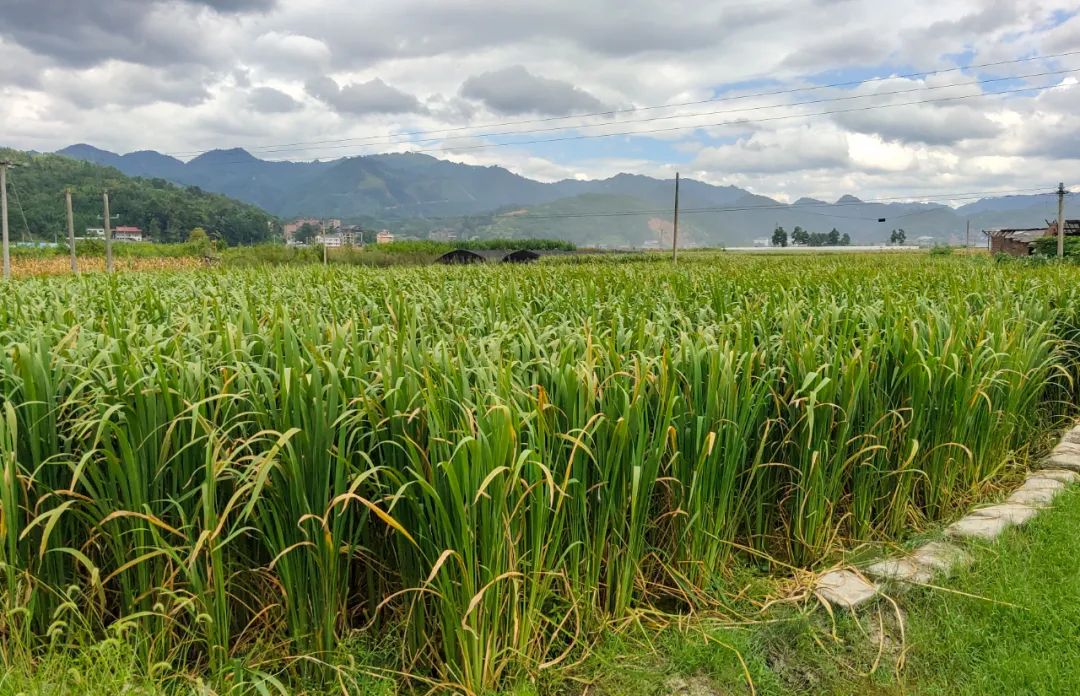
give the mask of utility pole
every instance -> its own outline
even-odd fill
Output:
[[[970,254],[970,235],[971,223],[969,218],[966,225],[965,248],[965,254]]]
[[[675,193],[674,206],[673,229],[672,261],[674,264],[677,260],[678,232],[679,210],[679,187],[680,177],[677,171],[675,179]]]
[[[9,240],[8,209],[7,201],[6,180],[7,168],[13,164],[9,161],[0,161],[0,228],[2,228],[3,277],[5,281],[10,280],[11,272]]]
[[[1064,257],[1064,198],[1066,191],[1063,182],[1059,182],[1059,186],[1057,190],[1058,200],[1057,233],[1057,255],[1059,259]]]
[[[65,191],[67,222],[68,241],[70,254],[71,269],[73,273],[78,273],[77,259],[74,232],[74,226],[71,189],[67,188]]]
[[[113,260],[111,238],[111,227],[110,218],[109,199],[107,190],[103,192],[104,216],[104,239],[106,258],[106,272],[113,273]]]

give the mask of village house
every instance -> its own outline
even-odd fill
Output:
[[[989,249],[992,254],[1002,253],[1014,256],[1030,256],[1034,251],[1034,242],[1041,237],[1057,237],[1057,222],[1047,222],[1046,226],[1034,228],[1006,228],[983,230],[983,234],[989,238]],[[1065,236],[1080,236],[1080,220],[1065,220]]]
[[[118,226],[112,230],[112,236],[115,241],[124,242],[139,242],[144,241],[143,231],[139,227],[133,226]]]

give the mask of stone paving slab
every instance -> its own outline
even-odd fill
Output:
[[[1066,486],[1065,482],[1053,478],[1031,477],[1026,480],[1024,484],[1010,495],[1006,502],[1012,504],[1025,505],[1031,507],[1047,507],[1053,500]]]
[[[1051,454],[1063,454],[1067,455],[1080,456],[1080,443],[1077,443],[1062,441],[1052,449]]]
[[[1041,462],[1040,466],[1044,468],[1051,468],[1064,469],[1075,472],[1080,472],[1080,455],[1076,455],[1063,453],[1050,453],[1052,454]]]
[[[986,517],[974,515],[965,517],[946,528],[946,533],[952,536],[963,538],[974,538],[988,540],[996,539],[1011,523],[1006,519],[999,517]]]
[[[819,577],[816,588],[818,595],[832,605],[837,605],[847,609],[851,609],[868,601],[876,596],[878,592],[878,588],[857,573],[851,570],[843,569],[828,572]]]
[[[1033,517],[1038,513],[1037,509],[1027,505],[1011,503],[1004,503],[974,510],[969,516],[984,518],[1002,519],[1012,525],[1021,525]]]
[[[957,568],[969,565],[972,561],[971,556],[963,549],[953,544],[942,541],[934,541],[923,545],[912,554],[912,558],[916,563],[929,568],[938,573],[947,574]]]
[[[878,578],[906,583],[925,584],[932,580],[934,569],[918,563],[909,557],[894,559],[886,559],[867,566],[863,571],[868,575]]]
[[[1046,468],[1034,471],[1030,473],[1028,479],[1049,479],[1059,481],[1065,484],[1071,484],[1080,481],[1080,474],[1069,470],[1061,469]]]

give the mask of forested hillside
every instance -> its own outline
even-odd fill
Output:
[[[248,244],[267,241],[279,235],[280,226],[275,218],[257,207],[191,186],[181,187],[159,178],[147,179],[129,177],[114,168],[51,154],[39,154],[0,149],[0,158],[10,159],[22,165],[9,170],[9,217],[12,240],[19,241],[66,239],[64,190],[71,187],[76,235],[82,236],[86,229],[102,226],[102,192],[108,189],[114,225],[138,226],[155,242],[183,242],[194,227],[203,227],[211,237],[225,240],[229,245]]]

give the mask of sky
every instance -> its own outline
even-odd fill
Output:
[[[469,164],[498,165],[535,179],[606,178],[622,171],[666,178],[676,173],[789,201],[805,196],[831,201],[850,192],[863,198],[1021,189],[1080,181],[1080,12],[1076,0],[786,0],[740,1],[620,0],[0,0],[0,145],[49,152],[80,141],[120,153],[150,149],[188,159],[208,149],[242,147],[264,159],[310,160],[413,150]]]

